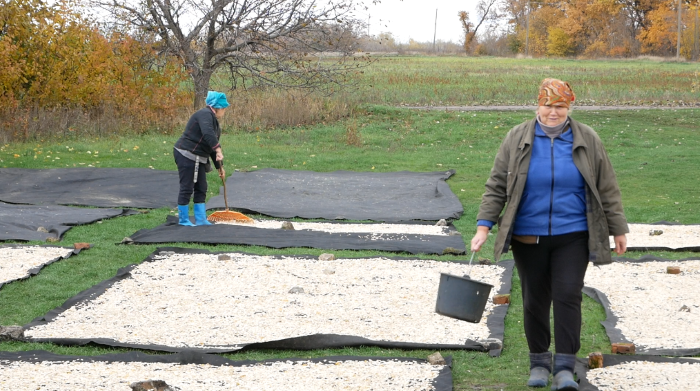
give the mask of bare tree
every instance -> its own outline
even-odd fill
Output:
[[[106,10],[114,17],[115,28],[155,35],[163,53],[176,55],[191,75],[194,86],[194,107],[202,107],[213,74],[220,68],[227,69],[231,78],[232,88],[247,88],[251,86],[269,86],[331,91],[334,87],[348,83],[348,72],[362,65],[366,58],[354,55],[357,48],[356,32],[363,24],[352,14],[357,6],[353,0],[103,0],[88,0],[94,5]],[[320,60],[331,51],[331,60]]]
[[[479,29],[483,24],[484,22],[497,20],[498,16],[496,13],[495,6],[498,0],[480,0],[477,6],[477,12],[479,19],[479,21],[475,27],[469,20],[468,12],[464,11],[459,11],[458,16],[462,26],[465,36],[464,47],[466,51],[469,51]]]

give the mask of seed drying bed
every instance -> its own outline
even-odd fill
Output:
[[[628,224],[630,231],[627,235],[627,247],[628,251],[700,251],[700,225],[691,225],[673,224],[666,222],[660,222],[653,224]],[[614,248],[614,242],[611,236],[611,248]]]
[[[607,316],[606,321],[602,322],[612,343],[623,342],[635,343],[636,354],[686,356],[700,354],[700,299],[697,294],[700,290],[700,259],[669,260],[647,256],[637,260],[618,260],[611,264],[598,267],[590,266],[586,274],[584,292],[604,305]],[[680,274],[667,274],[667,266],[679,266]]]
[[[603,355],[604,368],[588,369],[583,359],[579,359],[577,367],[577,374],[580,379],[580,389],[592,391],[636,391],[643,390],[666,391],[695,390],[700,382],[700,361],[691,359],[650,356],[641,357],[637,356]]]
[[[218,391],[273,390],[305,391],[312,390],[364,390],[379,389],[383,391],[452,391],[451,358],[446,358],[447,365],[432,365],[421,359],[373,357],[331,357],[312,359],[292,359],[257,361],[232,361],[215,355],[185,354],[154,356],[137,353],[91,357],[62,356],[42,351],[17,353],[0,352],[0,386],[4,389],[16,391],[50,390],[55,391],[91,390],[101,389],[131,391],[130,384],[149,380],[162,380],[174,389],[183,391],[196,390]]]
[[[303,247],[336,250],[371,250],[431,254],[464,254],[466,249],[463,237],[451,224],[444,227],[435,226],[434,223],[373,223],[355,224],[328,221],[320,222],[292,222],[296,229],[281,229],[283,221],[259,220],[252,224],[232,224],[228,223],[203,226],[187,227],[179,225],[177,216],[168,216],[165,224],[151,229],[141,229],[123,240],[124,244],[191,243],[253,245],[275,248]]]
[[[323,222],[299,222],[295,221],[292,224],[295,230],[305,230],[325,232],[350,233],[364,233],[375,237],[375,240],[380,240],[383,235],[429,235],[446,236],[459,234],[452,226],[439,226],[434,224],[370,223],[372,224],[353,223]],[[221,224],[251,227],[262,229],[280,229],[287,220],[263,219],[253,219],[254,223],[244,223],[236,221],[226,222],[218,222],[215,224]]]
[[[70,257],[71,255],[76,254],[80,251],[70,248],[55,246],[37,246],[15,245],[4,245],[0,247],[0,288],[5,284],[14,281],[28,278],[39,273],[40,270],[45,266],[59,260]]]
[[[207,352],[228,352],[248,348],[311,349],[366,345],[402,348],[452,348],[487,351],[493,355],[500,354],[507,305],[493,305],[491,298],[498,293],[509,293],[513,262],[508,260],[495,265],[468,265],[467,261],[454,262],[413,259],[367,258],[352,258],[322,261],[314,257],[294,256],[263,256],[238,253],[213,253],[203,250],[164,248],[156,251],[140,264],[124,268],[114,277],[69,300],[62,306],[26,326],[25,336],[33,341],[47,341],[63,344],[85,344],[91,342],[107,345],[169,351],[197,350]],[[470,271],[471,278],[494,286],[480,323],[472,323],[435,314],[435,305],[441,272],[460,276]]]

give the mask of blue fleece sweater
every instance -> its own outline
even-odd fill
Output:
[[[528,170],[528,176],[518,209],[514,223],[513,234],[541,236],[559,235],[587,230],[585,181],[575,165],[572,158],[573,136],[571,129],[551,140],[542,130],[538,123],[533,143],[531,160]],[[489,222],[479,221],[478,225],[490,226]]]

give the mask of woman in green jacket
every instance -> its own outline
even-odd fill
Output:
[[[601,140],[593,129],[569,117],[569,110],[575,96],[569,84],[557,79],[545,79],[540,87],[536,117],[515,127],[508,132],[496,156],[477,217],[477,232],[471,242],[472,252],[480,251],[492,226],[499,224],[495,245],[495,260],[511,247],[522,286],[525,332],[530,352],[530,377],[527,384],[532,387],[546,387],[551,372],[554,376],[551,390],[578,390],[578,384],[573,377],[576,354],[580,348],[581,309],[583,281],[589,261],[599,264],[611,263],[610,235],[614,237],[615,251],[619,256],[626,251],[627,222],[623,212],[620,192],[614,171]],[[553,304],[555,354],[552,368],[550,313]]]

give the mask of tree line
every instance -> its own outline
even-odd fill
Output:
[[[510,52],[539,56],[629,57],[643,55],[666,56],[679,55],[686,59],[697,60],[700,53],[700,25],[699,16],[700,0],[481,0],[477,8],[476,24],[465,22],[465,16],[461,13],[457,16],[462,24],[465,34],[465,50],[472,51],[478,43],[473,42],[474,30],[484,22],[486,31],[482,38],[486,40],[501,41]]]
[[[698,60],[700,56],[700,0],[480,0],[473,15],[463,10],[450,17],[450,21],[442,23],[459,23],[464,33],[459,43],[447,42],[419,42],[412,40],[407,43],[397,42],[390,32],[382,32],[370,37],[362,37],[361,45],[365,50],[382,52],[445,53],[466,53],[470,55],[486,55],[509,56],[519,54],[537,57],[551,56],[560,57],[584,57],[593,58],[650,56],[673,57],[678,56],[687,60]]]
[[[0,0],[0,125],[6,140],[23,132],[26,139],[31,125],[56,112],[66,113],[59,122],[60,128],[70,128],[76,117],[99,123],[104,116],[123,118],[130,127],[139,130],[170,122],[182,111],[202,107],[213,76],[223,81],[217,87],[226,91],[257,90],[277,88],[329,94],[351,83],[352,74],[369,62],[358,50],[358,29],[362,27],[353,13],[358,6],[351,0],[215,0],[204,2],[195,0]]]

